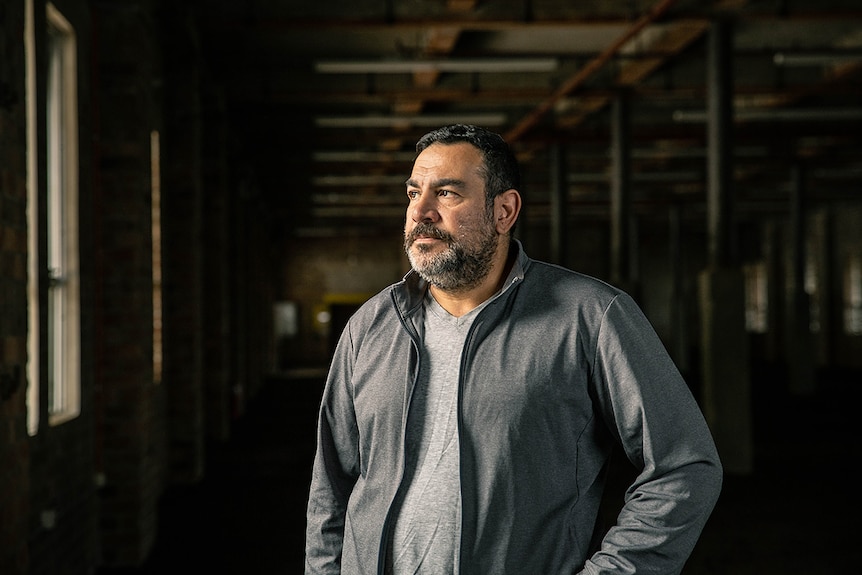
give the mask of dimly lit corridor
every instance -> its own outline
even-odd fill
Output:
[[[447,123],[475,123],[503,135],[520,163],[523,205],[513,234],[530,257],[592,276],[631,294],[691,389],[718,447],[725,475],[722,494],[684,575],[845,575],[859,572],[856,486],[862,443],[862,11],[859,0],[331,0],[0,0],[0,575],[165,575],[208,572],[244,575],[291,575],[303,572],[305,516],[318,406],[334,344],[347,320],[365,301],[410,271],[402,245],[409,178],[419,137]],[[618,459],[601,516],[611,522],[630,479],[629,463]]]

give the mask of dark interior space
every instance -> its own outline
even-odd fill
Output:
[[[816,399],[796,399],[774,390],[755,398],[755,473],[749,476],[727,476],[719,503],[683,572],[687,575],[807,573],[829,575],[854,572],[856,563],[853,491],[862,435],[853,420],[860,396],[855,373],[819,373],[824,394]],[[211,447],[211,471],[201,484],[169,492],[160,503],[160,535],[153,554],[139,574],[179,573],[194,569],[240,574],[300,573],[303,567],[305,495],[313,452],[314,416],[323,382],[321,378],[270,378],[229,443]],[[626,461],[614,460],[603,513],[605,521],[613,520],[632,470]],[[763,367],[756,376],[769,388],[779,388],[784,374],[773,368]]]
[[[349,317],[371,296],[403,277],[411,267],[404,253],[405,189],[419,136],[446,123],[476,123],[497,131],[510,143],[522,167],[524,206],[514,234],[531,257],[581,271],[629,292],[647,316],[704,412],[726,472],[720,499],[683,574],[842,574],[858,572],[855,488],[862,437],[857,421],[862,387],[862,7],[858,0],[331,0],[0,0],[0,575],[145,575],[211,571],[249,575],[302,572],[306,505],[320,398],[334,346]],[[601,517],[612,521],[632,470],[618,455]]]

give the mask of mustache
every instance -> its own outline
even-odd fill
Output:
[[[413,243],[418,237],[429,237],[445,241],[450,242],[455,238],[449,233],[439,229],[428,223],[424,222],[418,224],[407,234],[406,239],[408,245]]]

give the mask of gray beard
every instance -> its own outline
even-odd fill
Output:
[[[480,242],[475,250],[470,250],[448,233],[438,230],[429,224],[418,224],[405,239],[405,251],[414,270],[426,281],[442,290],[451,292],[466,291],[476,286],[487,277],[490,272],[497,245],[497,235],[492,227],[484,228],[488,231],[480,236]],[[410,250],[414,237],[422,234],[435,236],[448,242],[448,249],[428,259],[416,255]],[[429,248],[418,244],[417,251],[422,252]]]

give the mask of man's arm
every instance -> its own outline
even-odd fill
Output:
[[[316,451],[313,467],[307,510],[305,565],[305,575],[337,575],[341,573],[341,558],[346,511],[349,498],[358,475],[359,463],[356,422],[349,390],[352,367],[352,357],[349,333],[346,328],[337,346],[324,390],[319,414]]]
[[[680,572],[691,552],[718,498],[722,482],[722,469],[711,434],[695,400],[653,329],[636,304],[627,296],[618,296],[606,311],[597,343],[594,380],[605,419],[639,473],[627,491],[624,505],[615,524],[604,537],[601,547],[587,562],[582,573],[590,575],[649,573],[675,574]]]

